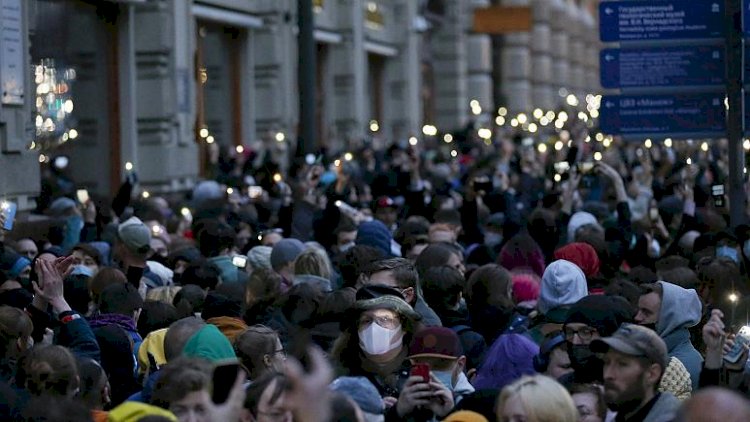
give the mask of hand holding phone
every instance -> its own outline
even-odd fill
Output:
[[[2,229],[9,231],[13,229],[14,221],[17,209],[17,204],[7,201],[2,201],[0,204],[0,214],[2,214],[3,220],[2,225]]]
[[[745,353],[746,347],[750,342],[750,326],[745,325],[741,328],[737,334],[734,339],[734,344],[730,350],[724,356],[724,360],[728,363],[737,363],[743,354]]]
[[[213,389],[212,394],[212,401],[217,404],[220,404],[226,402],[236,381],[237,381],[238,373],[241,369],[239,362],[234,361],[223,363],[219,363],[214,369],[212,377],[212,385]]]
[[[425,363],[416,363],[412,365],[410,372],[410,376],[418,376],[422,377],[424,383],[430,383],[430,368],[429,364]]]

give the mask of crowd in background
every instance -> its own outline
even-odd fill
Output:
[[[79,199],[76,185],[52,159],[37,205],[44,222],[0,232],[0,414],[16,420],[173,421],[538,421],[750,421],[748,350],[750,346],[749,308],[750,225],[728,226],[728,198],[716,189],[728,176],[725,141],[689,141],[629,143],[570,130],[551,140],[501,136],[490,143],[466,131],[449,137],[412,138],[381,148],[364,141],[355,148],[301,157],[290,169],[265,149],[224,149],[216,156],[208,178],[186,195],[146,192],[131,171],[114,198]]]

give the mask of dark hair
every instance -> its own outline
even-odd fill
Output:
[[[96,328],[93,331],[101,352],[101,364],[108,375],[111,389],[112,406],[118,405],[139,390],[140,386],[137,382],[134,374],[135,370],[135,362],[133,358],[133,339],[122,327],[112,324]]]
[[[465,280],[462,274],[457,270],[449,266],[441,266],[428,269],[422,280],[423,295],[426,302],[437,311],[449,310],[455,307],[464,288]]]
[[[101,293],[98,304],[101,313],[111,313],[132,316],[134,312],[143,307],[143,300],[136,287],[129,283],[119,283],[106,287]]]
[[[242,298],[234,298],[215,292],[209,292],[205,298],[203,310],[201,316],[205,320],[217,317],[228,317],[239,318],[242,314]]]
[[[270,398],[270,403],[276,403],[279,399],[284,391],[289,387],[289,382],[285,375],[277,372],[268,372],[248,386],[244,404],[244,408],[248,410],[254,417],[257,417],[260,400],[264,392],[275,382],[274,389]]]
[[[659,273],[659,278],[684,288],[687,289],[697,289],[699,284],[697,274],[687,267],[679,267],[663,271]]]
[[[19,418],[13,420],[30,421],[61,422],[87,422],[92,420],[90,410],[79,401],[70,398],[50,395],[45,395],[31,398],[26,404]]]
[[[159,301],[154,301],[148,300],[144,302],[137,324],[137,328],[140,335],[144,338],[153,331],[168,327],[174,322],[178,320],[178,316],[176,308],[172,305]]]
[[[87,358],[79,358],[78,363],[78,370],[80,382],[80,388],[77,396],[88,408],[93,409],[103,405],[101,393],[107,382],[107,374],[101,365],[93,359]]]
[[[363,245],[356,245],[339,256],[338,262],[338,268],[342,278],[343,283],[343,287],[354,287],[357,283],[361,275],[366,267],[379,260],[385,258],[383,252],[376,248]]]
[[[178,312],[178,316],[183,318],[194,315],[194,313],[202,311],[205,299],[206,292],[197,285],[186,285],[176,294],[173,300],[173,304]]]
[[[254,380],[259,378],[268,371],[264,361],[265,355],[273,355],[276,350],[277,342],[279,335],[276,331],[266,326],[258,324],[250,327],[236,337],[233,346],[237,357],[249,372],[249,378]]]
[[[90,277],[80,274],[68,275],[64,280],[64,297],[72,309],[82,315],[88,314],[91,297],[89,286]]]
[[[180,280],[182,285],[196,285],[203,289],[207,289],[211,290],[216,288],[219,283],[221,275],[221,271],[216,264],[204,259],[202,259],[190,263],[185,269]]]
[[[604,291],[607,296],[620,296],[629,302],[634,308],[638,308],[638,303],[641,293],[641,287],[632,282],[623,278],[616,278],[610,282],[610,284],[605,287]]]
[[[401,258],[390,258],[373,262],[365,268],[364,273],[369,277],[379,272],[386,271],[391,271],[399,288],[407,288],[411,287],[418,290],[418,274],[414,265],[408,260]]]
[[[118,269],[110,267],[102,267],[90,281],[91,298],[93,302],[98,304],[101,292],[107,287],[114,284],[122,284],[127,283],[127,279],[124,273]]]
[[[31,336],[34,328],[31,318],[22,310],[14,307],[4,305],[0,307],[0,359],[8,357],[9,353],[15,349],[15,344],[18,339],[27,338]]]
[[[434,223],[438,224],[442,223],[447,224],[461,226],[461,214],[457,210],[451,209],[443,209],[435,211],[433,218]]]
[[[168,410],[171,404],[180,400],[191,393],[209,389],[211,385],[212,368],[210,363],[206,360],[182,356],[170,361],[160,370],[160,374],[156,382],[151,398],[151,404]]]
[[[181,354],[185,346],[191,337],[207,324],[201,319],[193,316],[181,319],[171,324],[166,333],[164,339],[164,351],[165,357],[168,362],[177,357]]]
[[[196,233],[200,252],[204,257],[208,258],[218,256],[223,250],[232,248],[235,243],[236,234],[232,227],[224,223],[213,220],[204,220],[197,224],[198,230]]]
[[[332,414],[328,421],[335,422],[358,422],[357,413],[358,406],[353,400],[346,395],[341,393],[336,392],[332,394],[331,401],[331,408]]]
[[[18,361],[17,370],[15,380],[18,387],[26,390],[33,396],[47,395],[68,396],[78,385],[78,378],[77,365],[75,359],[70,351],[64,347],[55,345],[41,345],[33,348]]]
[[[663,298],[663,286],[659,283],[647,283],[649,284],[644,284],[640,286],[641,292],[641,296],[643,296],[651,293],[655,293],[661,298]]]
[[[605,419],[607,412],[607,408],[602,387],[598,385],[594,384],[574,384],[568,388],[571,395],[578,394],[593,394],[597,401],[595,410],[598,417]]]
[[[73,247],[72,251],[80,250],[82,252],[93,259],[97,265],[102,265],[102,258],[100,253],[97,249],[90,245],[85,243],[79,243]]]
[[[704,257],[698,261],[696,268],[699,284],[700,293],[707,297],[713,307],[721,309],[726,315],[729,310],[724,296],[727,291],[739,291],[738,294],[743,295],[744,291],[743,283],[735,283],[735,281],[742,279],[739,269],[736,263],[729,258],[721,257]]]
[[[427,270],[433,267],[442,266],[447,264],[452,255],[457,254],[457,251],[449,245],[444,243],[435,243],[426,247],[417,258],[415,262],[415,266],[420,279],[424,278]]]
[[[511,274],[504,268],[496,264],[487,264],[474,271],[468,280],[464,292],[468,307],[470,308],[485,305],[491,305],[503,307],[513,307],[513,303],[511,298],[508,294],[512,285]]]

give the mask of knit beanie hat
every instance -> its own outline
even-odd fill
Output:
[[[382,400],[378,391],[374,385],[366,377],[340,377],[334,380],[329,386],[330,390],[344,394],[353,400],[360,408],[364,412],[369,414],[380,415],[384,414],[384,408]]]
[[[442,421],[444,422],[489,422],[486,417],[478,413],[472,411],[462,410],[463,411],[458,411],[451,414]]]
[[[588,289],[586,279],[584,274],[580,268],[571,262],[564,260],[557,260],[550,264],[543,273],[538,306],[540,312],[545,313],[554,308],[575,303],[588,294]]]
[[[390,230],[381,222],[377,220],[372,220],[361,224],[358,229],[357,236],[355,241],[356,245],[361,245],[373,247],[381,251],[387,256],[392,256],[391,249],[391,244],[392,236]]]
[[[584,211],[580,211],[573,214],[570,219],[568,224],[567,233],[569,243],[574,242],[575,238],[576,231],[582,227],[591,224],[595,225],[599,225],[598,221],[594,215],[590,213]]]
[[[271,262],[271,256],[273,248],[269,246],[255,246],[247,253],[248,262],[251,268],[255,270],[260,269],[272,269]]]
[[[634,314],[631,305],[621,298],[612,296],[607,296],[597,295],[595,296],[586,296],[573,305],[569,312],[565,323],[582,323],[592,327],[596,328],[601,337],[607,337],[612,335],[623,323],[632,322],[632,318]]]
[[[555,259],[563,259],[571,262],[577,265],[584,273],[588,277],[593,277],[599,273],[600,263],[599,257],[593,247],[587,243],[578,242],[574,243],[571,243],[556,250],[554,254]]]
[[[0,270],[5,274],[8,279],[15,280],[26,267],[31,265],[31,261],[26,257],[6,249],[6,251],[0,255]],[[0,283],[5,281],[3,279]]]
[[[273,246],[270,256],[270,263],[272,268],[276,271],[278,271],[285,266],[296,259],[305,249],[304,243],[297,239],[290,238],[281,240]]]

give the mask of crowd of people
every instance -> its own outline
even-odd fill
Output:
[[[37,218],[0,233],[0,414],[3,420],[54,421],[219,421],[292,422],[355,421],[649,422],[750,421],[749,311],[750,225],[729,226],[727,200],[715,187],[726,179],[727,145],[721,141],[630,144],[573,133],[541,147],[538,140],[516,136],[486,142],[467,133],[449,138],[415,138],[380,149],[367,142],[352,151],[324,152],[295,163],[291,172],[261,149],[227,149],[217,156],[211,175],[186,195],[147,193],[130,172],[114,198],[78,199],[75,185],[58,167],[45,179]]]

